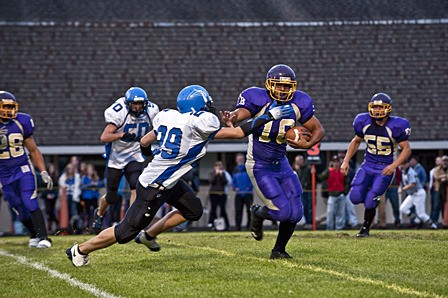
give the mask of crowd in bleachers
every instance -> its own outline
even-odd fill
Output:
[[[47,190],[40,182],[39,193],[40,203],[44,210],[49,234],[64,233],[92,233],[91,228],[94,210],[98,207],[98,202],[105,189],[105,181],[101,178],[93,164],[80,161],[79,156],[72,156],[61,172],[54,163],[47,164],[48,172],[55,183],[53,190]],[[204,199],[204,208],[208,209],[208,228],[216,231],[249,229],[250,213],[249,207],[253,202],[253,190],[241,163],[238,159],[244,160],[244,154],[237,154],[235,169],[229,173],[223,167],[222,162],[218,161],[214,170],[210,173],[209,192]],[[411,158],[410,163],[424,186],[426,195],[426,212],[438,227],[448,228],[448,206],[446,199],[447,191],[448,155],[435,157],[435,166],[428,171],[420,164],[417,155]],[[340,191],[341,197],[328,206],[329,194],[326,171],[316,173],[317,183],[322,183],[321,192],[318,198],[325,202],[326,212],[316,215],[317,227],[329,230],[356,229],[359,222],[353,206],[347,196],[350,182],[353,175],[344,180],[344,190]],[[398,167],[393,181],[386,193],[382,196],[378,211],[376,227],[380,229],[393,228],[421,228],[423,224],[412,207],[409,215],[403,215],[399,208],[406,196],[402,190],[402,170]],[[312,229],[311,180],[311,166],[306,163],[306,156],[299,154],[293,158],[292,166],[299,177],[304,190],[302,201],[304,208],[304,218],[298,229]],[[119,201],[108,209],[104,227],[118,223],[129,206],[130,188],[124,177],[119,186]],[[26,234],[26,229],[11,211],[11,224],[13,232],[18,235]],[[198,194],[200,185],[198,168],[185,177]],[[216,190],[216,175],[217,167],[226,172],[226,182],[221,184],[222,191]],[[344,154],[340,152],[333,157],[328,166],[336,167]],[[386,218],[386,208],[389,203],[391,207],[394,222],[388,224]],[[235,208],[229,208],[229,189],[233,190]],[[171,210],[171,206],[164,205],[159,212],[158,219]],[[175,231],[187,231],[191,226],[186,223]],[[63,197],[67,201],[66,210],[61,210]],[[235,216],[235,226],[231,227],[229,218]],[[67,216],[67,224],[61,223],[61,217]],[[246,208],[245,222],[243,224],[243,208]],[[234,210],[234,214],[228,213],[228,209]],[[245,190],[240,189],[244,186]]]

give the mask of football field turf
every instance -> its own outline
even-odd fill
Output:
[[[72,245],[89,239],[92,235],[66,236],[52,236],[53,247],[49,249],[28,248],[28,239],[24,237],[0,237],[0,297],[203,297],[448,297],[448,230],[371,230],[371,238],[359,239],[355,237],[356,231],[327,232],[296,231],[286,250],[295,258],[287,260],[270,260],[269,255],[275,241],[276,232],[271,231],[265,232],[265,238],[259,242],[255,241],[248,232],[207,232],[167,233],[160,235],[158,240],[162,247],[161,252],[151,252],[144,246],[133,243],[113,246],[90,254],[90,265],[79,268],[73,267],[64,250]]]

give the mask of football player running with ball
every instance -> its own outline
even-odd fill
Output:
[[[36,178],[34,164],[40,172],[42,180],[46,184],[48,189],[52,189],[53,185],[53,181],[45,168],[44,159],[33,138],[34,127],[34,123],[30,115],[18,112],[18,103],[14,95],[6,91],[0,91],[0,187],[2,187],[3,193],[10,206],[16,213],[19,219],[30,232],[29,247],[48,248],[52,246],[52,242],[48,237],[44,216],[38,204]],[[32,164],[25,149],[26,148],[32,159]]]
[[[349,162],[358,149],[362,141],[366,142],[365,160],[357,171],[352,181],[349,197],[353,204],[357,204],[364,203],[365,208],[364,217],[364,223],[356,237],[369,237],[371,225],[376,213],[376,208],[380,202],[380,197],[385,193],[393,179],[396,168],[404,162],[411,154],[411,148],[408,141],[411,131],[410,123],[406,119],[389,115],[392,110],[392,100],[386,93],[377,93],[371,99],[368,105],[368,113],[362,113],[357,115],[354,120],[353,124],[355,136],[351,141],[341,167],[341,171],[344,175],[348,175]],[[401,148],[401,153],[396,157],[398,146]]]
[[[280,221],[277,239],[270,256],[271,259],[292,258],[286,251],[286,246],[303,214],[303,207],[301,201],[303,190],[297,175],[293,171],[286,156],[287,143],[294,148],[308,149],[320,141],[325,135],[324,130],[318,119],[314,115],[314,104],[309,95],[296,89],[297,84],[295,72],[287,65],[280,64],[274,66],[268,71],[265,83],[266,88],[251,87],[243,91],[239,96],[235,111],[223,113],[223,121],[228,125],[250,118],[256,117],[275,107],[291,104],[295,111],[287,117],[270,122],[256,130],[249,138],[249,143],[247,155],[246,168],[255,190],[263,202],[265,206],[253,205],[251,209],[251,234],[257,241],[262,240],[263,236],[262,226],[265,219]],[[296,141],[285,138],[285,132],[299,122],[312,133],[311,139],[301,138]]]
[[[178,110],[166,109],[157,114],[153,120],[154,129],[144,136],[141,140],[142,152],[149,153],[149,147],[151,142],[157,141],[159,147],[153,159],[144,170],[138,179],[136,200],[130,207],[122,221],[115,226],[106,229],[93,238],[81,244],[76,244],[65,251],[74,266],[83,266],[89,263],[88,254],[96,250],[107,247],[117,242],[121,244],[126,243],[134,239],[142,229],[146,228],[152,220],[162,204],[167,203],[177,208],[167,214],[147,231],[141,235],[142,243],[152,249],[148,245],[153,243],[157,235],[186,221],[198,221],[203,213],[202,203],[192,188],[181,178],[205,155],[208,142],[213,139],[234,139],[243,138],[261,126],[273,120],[277,121],[293,113],[292,105],[285,105],[274,108],[262,114],[251,122],[235,128],[220,128],[220,119],[213,113],[212,100],[206,89],[197,85],[190,85],[181,90],[177,99]]]
[[[107,160],[106,167],[107,193],[100,200],[99,206],[94,212],[94,219],[91,227],[96,235],[101,231],[103,219],[108,207],[118,201],[118,188],[123,174],[126,178],[131,188],[130,205],[134,202],[136,195],[136,187],[138,178],[142,171],[142,165],[144,158],[140,150],[140,139],[147,133],[152,130],[152,121],[159,110],[158,106],[148,100],[146,92],[142,88],[136,87],[132,87],[126,91],[125,96],[115,101],[110,107],[105,110],[104,114],[107,125],[104,130],[101,136],[101,141],[106,144],[106,152],[104,155]]]

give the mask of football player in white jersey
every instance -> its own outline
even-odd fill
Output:
[[[74,266],[80,267],[89,264],[88,254],[96,250],[107,247],[117,242],[121,244],[129,242],[136,237],[151,250],[157,250],[155,239],[157,235],[186,221],[198,221],[203,213],[202,203],[193,190],[181,177],[186,173],[205,155],[208,142],[214,138],[225,139],[234,139],[243,138],[270,121],[286,117],[294,112],[291,105],[284,105],[272,108],[264,114],[238,127],[221,127],[219,118],[213,113],[212,100],[206,89],[197,85],[191,85],[182,89],[177,98],[177,104],[178,110],[166,109],[157,114],[153,121],[154,129],[141,139],[142,153],[150,153],[150,143],[154,141],[158,142],[158,151],[138,179],[137,190],[137,197],[133,205],[131,205],[122,221],[114,227],[107,228],[98,235],[83,243],[74,245],[65,251]],[[148,226],[163,203],[167,203],[177,208],[166,215],[146,232],[138,233]]]
[[[159,110],[158,106],[148,100],[146,92],[142,88],[136,87],[132,87],[125,92],[125,96],[118,99],[108,108],[104,112],[105,120],[107,124],[101,136],[101,141],[106,144],[106,152],[104,155],[107,160],[106,170],[107,192],[100,200],[100,204],[94,213],[94,219],[92,224],[92,228],[95,234],[99,234],[101,230],[103,218],[109,205],[113,204],[118,201],[118,188],[122,177],[124,174],[130,186],[131,191],[130,204],[134,202],[136,195],[136,187],[138,178],[142,171],[142,163],[145,160],[140,150],[140,139],[152,129],[152,121]]]

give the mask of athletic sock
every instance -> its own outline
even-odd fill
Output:
[[[281,252],[285,252],[286,246],[290,239],[295,229],[296,225],[296,224],[289,221],[281,221],[279,225],[278,235],[277,238],[273,251]]]
[[[27,228],[30,233],[30,238],[37,238],[36,232],[33,226],[33,224],[30,217],[26,220],[22,220],[22,224]]]
[[[77,249],[78,253],[82,255],[88,255],[82,252],[81,251],[78,245]]]
[[[364,227],[368,230],[370,230],[371,223],[372,223],[374,218],[376,214],[376,208],[371,208],[373,209],[365,209],[364,218],[364,222],[363,227]]]
[[[145,238],[149,241],[153,240],[157,237],[154,237],[149,235],[145,232],[144,231]]]
[[[30,213],[31,220],[36,233],[36,236],[41,239],[43,238],[47,238],[48,236],[46,228],[45,221],[42,211],[38,209]]]

